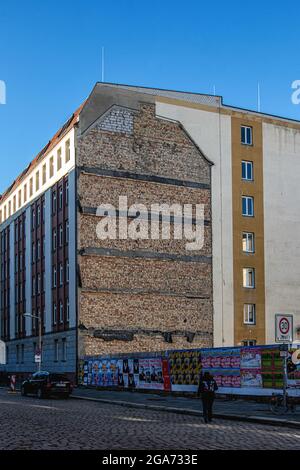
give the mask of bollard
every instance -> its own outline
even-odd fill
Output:
[[[16,375],[11,375],[10,380],[10,389],[9,393],[16,393]]]

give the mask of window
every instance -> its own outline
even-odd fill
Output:
[[[35,226],[35,211],[36,210],[32,209],[32,230],[34,230]]]
[[[59,209],[61,210],[63,206],[63,189],[61,186],[59,189]]]
[[[46,182],[47,177],[47,173],[46,164],[44,164],[42,170],[42,184],[44,185]]]
[[[66,305],[66,318],[67,322],[69,322],[70,316],[70,305],[69,298],[67,298]]]
[[[256,346],[257,341],[255,340],[244,340],[246,341],[242,341],[242,345],[245,347]]]
[[[70,181],[66,180],[65,189],[65,195],[66,205],[68,205],[69,201],[69,182]]]
[[[65,228],[65,232],[66,244],[70,243],[69,242],[69,221],[66,221]]]
[[[35,247],[35,243],[33,243],[32,246],[32,263],[35,263],[36,257]]]
[[[250,253],[254,253],[255,249],[254,244],[254,233],[250,232],[243,232],[243,240],[242,242],[243,252]]]
[[[69,267],[69,260],[67,260],[66,263],[66,283],[69,283],[69,270],[70,272]]]
[[[58,362],[59,358],[59,343],[57,339],[54,342],[54,362]]]
[[[63,277],[64,273],[63,266],[62,262],[59,266],[59,283],[60,287],[63,286],[63,278],[64,276]]]
[[[39,226],[41,222],[41,211],[40,206],[38,206],[37,211],[37,226]]]
[[[55,214],[56,212],[57,206],[57,202],[56,193],[54,190],[52,197],[52,213]]]
[[[13,213],[17,212],[16,211],[16,196],[14,196],[13,199]]]
[[[18,195],[18,208],[20,208],[22,204],[22,192],[23,191],[19,190]]]
[[[41,276],[39,273],[37,276],[37,294],[39,295],[41,292]]]
[[[63,338],[62,341],[62,360],[64,363],[67,359],[67,343],[66,338]]]
[[[253,197],[249,196],[242,196],[242,214],[243,216],[252,217],[254,216],[254,201]]]
[[[70,140],[67,140],[65,144],[65,161],[66,163],[70,161]]]
[[[11,201],[9,201],[8,206],[8,217],[12,216],[11,215]]]
[[[36,279],[34,276],[32,279],[32,296],[34,297],[36,294]]]
[[[53,156],[52,156],[49,161],[49,176],[51,179],[54,175],[54,160]]]
[[[242,161],[242,179],[246,181],[253,181],[253,162],[249,161]]]
[[[39,175],[39,171],[37,171],[35,176],[36,190],[37,191],[39,191],[40,185]]]
[[[63,245],[63,227],[61,224],[59,227],[59,246],[62,247]]]
[[[45,257],[46,249],[46,243],[45,236],[43,236],[42,239],[42,255],[43,259]]]
[[[45,219],[46,209],[45,201],[43,201],[42,204],[42,223],[45,223]]]
[[[63,323],[64,312],[63,305],[63,304],[60,300],[59,313],[59,319],[60,323]]]
[[[254,324],[256,323],[255,310],[255,304],[244,304],[244,324]]]
[[[37,261],[39,261],[41,257],[41,244],[39,239],[37,242]]]
[[[56,325],[57,321],[57,307],[55,302],[53,305],[53,324]]]
[[[246,288],[252,288],[252,290],[255,286],[255,269],[253,268],[243,268],[243,287]]]
[[[33,179],[31,176],[29,183],[29,197],[32,197],[33,195]]]
[[[27,201],[27,186],[25,183],[23,190],[23,198],[25,204]]]
[[[58,149],[57,154],[57,171],[59,171],[62,167],[62,162],[61,149],[62,148]]]
[[[252,137],[253,131],[252,127],[246,126],[241,126],[241,143],[245,145],[252,145],[253,139]]]
[[[56,251],[57,245],[57,232],[55,228],[53,231],[52,243],[53,251]]]
[[[53,268],[53,288],[56,288],[57,286],[57,270],[55,265]]]

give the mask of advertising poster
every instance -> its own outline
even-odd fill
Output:
[[[241,351],[241,359],[240,368],[243,369],[261,369],[261,349],[259,348],[242,348]]]
[[[261,366],[262,376],[263,388],[283,388],[283,362],[280,356],[280,352],[278,347],[268,348],[261,348]]]
[[[287,360],[287,376],[288,374],[287,383],[288,387],[293,388],[300,388],[300,358],[298,352],[300,352],[298,348],[294,348],[289,350],[289,354]],[[293,353],[294,355],[294,362],[292,359]],[[297,352],[298,353],[294,354],[296,350]],[[297,363],[299,360],[299,364]]]
[[[114,359],[102,359],[97,362],[97,368],[96,385],[100,387],[110,387],[118,385],[118,361]]]
[[[241,387],[258,387],[262,388],[263,384],[262,382],[262,378],[261,369],[256,369],[253,368],[249,369],[241,369]]]
[[[143,358],[139,359],[139,381],[138,388],[143,389],[151,389],[164,390],[164,382],[162,366],[162,359],[159,357],[155,358],[147,358],[143,359]]]
[[[256,387],[263,388],[263,383],[261,369],[261,348],[248,348],[242,348],[240,353],[241,357],[241,368],[240,372],[241,378],[241,387],[245,388],[250,387]]]
[[[240,366],[241,361],[240,356],[240,348],[219,348],[215,349],[209,349],[201,351],[201,360],[203,372],[210,372],[214,377],[217,383],[218,387],[232,387],[237,388],[241,387]]]
[[[168,352],[169,369],[172,391],[196,391],[198,387],[201,370],[201,359],[200,350],[193,350],[189,351],[174,351]]]
[[[124,388],[129,388],[131,389],[138,388],[139,382],[139,359],[127,358],[129,359],[122,359],[122,369]]]

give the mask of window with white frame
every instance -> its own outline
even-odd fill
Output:
[[[253,131],[252,127],[248,126],[241,126],[241,143],[245,145],[252,145],[253,143]]]
[[[52,178],[54,175],[54,160],[53,155],[51,158],[50,156],[49,165],[49,178]]]
[[[53,324],[55,325],[57,322],[57,307],[55,302],[53,305]]]
[[[52,247],[53,251],[56,251],[57,245],[57,233],[56,229],[53,230],[52,241]]]
[[[257,341],[253,339],[254,340],[246,340],[242,341],[242,346],[247,347],[256,346],[257,342]]]
[[[242,161],[242,179],[246,181],[253,181],[253,162],[249,161]]]
[[[69,264],[69,260],[67,260],[66,263],[66,283],[69,283],[69,271],[70,273]]]
[[[60,301],[59,308],[59,319],[60,323],[63,323],[64,319],[64,310],[62,301]]]
[[[255,249],[254,242],[254,233],[250,232],[243,232],[243,238],[242,242],[243,252],[248,253],[254,253]]]
[[[37,171],[35,176],[36,184],[36,191],[39,191],[40,186],[40,182],[39,171]]]
[[[248,304],[244,304],[244,324],[255,324],[256,322],[256,308],[255,304],[250,304],[246,303]]]
[[[63,245],[63,227],[61,224],[59,227],[59,246],[62,247]]]
[[[254,216],[254,198],[251,196],[242,196],[242,214],[243,216],[252,217]]]
[[[53,268],[53,288],[56,288],[57,286],[57,270],[55,265]]]
[[[251,289],[255,288],[255,269],[253,268],[243,268],[243,287],[246,288],[251,288]]]
[[[59,171],[62,167],[62,153],[61,149],[62,148],[58,149],[57,154],[57,171]]]
[[[59,283],[60,287],[63,286],[63,276],[64,278],[63,273],[64,275],[63,265],[64,264],[60,263],[59,268]]]
[[[68,323],[70,319],[70,305],[69,298],[67,298],[66,305],[66,319]]]
[[[70,140],[67,140],[65,144],[65,161],[67,164],[70,160]]]
[[[45,163],[42,168],[42,183],[43,185],[46,184],[47,178],[47,172],[46,163]]]

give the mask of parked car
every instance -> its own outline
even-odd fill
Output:
[[[67,398],[69,397],[73,390],[73,386],[71,382],[65,375],[57,373],[52,373],[44,371],[40,371],[42,372],[37,372],[23,382],[21,386],[21,392],[22,396],[27,396],[25,395],[32,394],[37,395],[38,398],[41,398],[52,395],[58,395]]]

